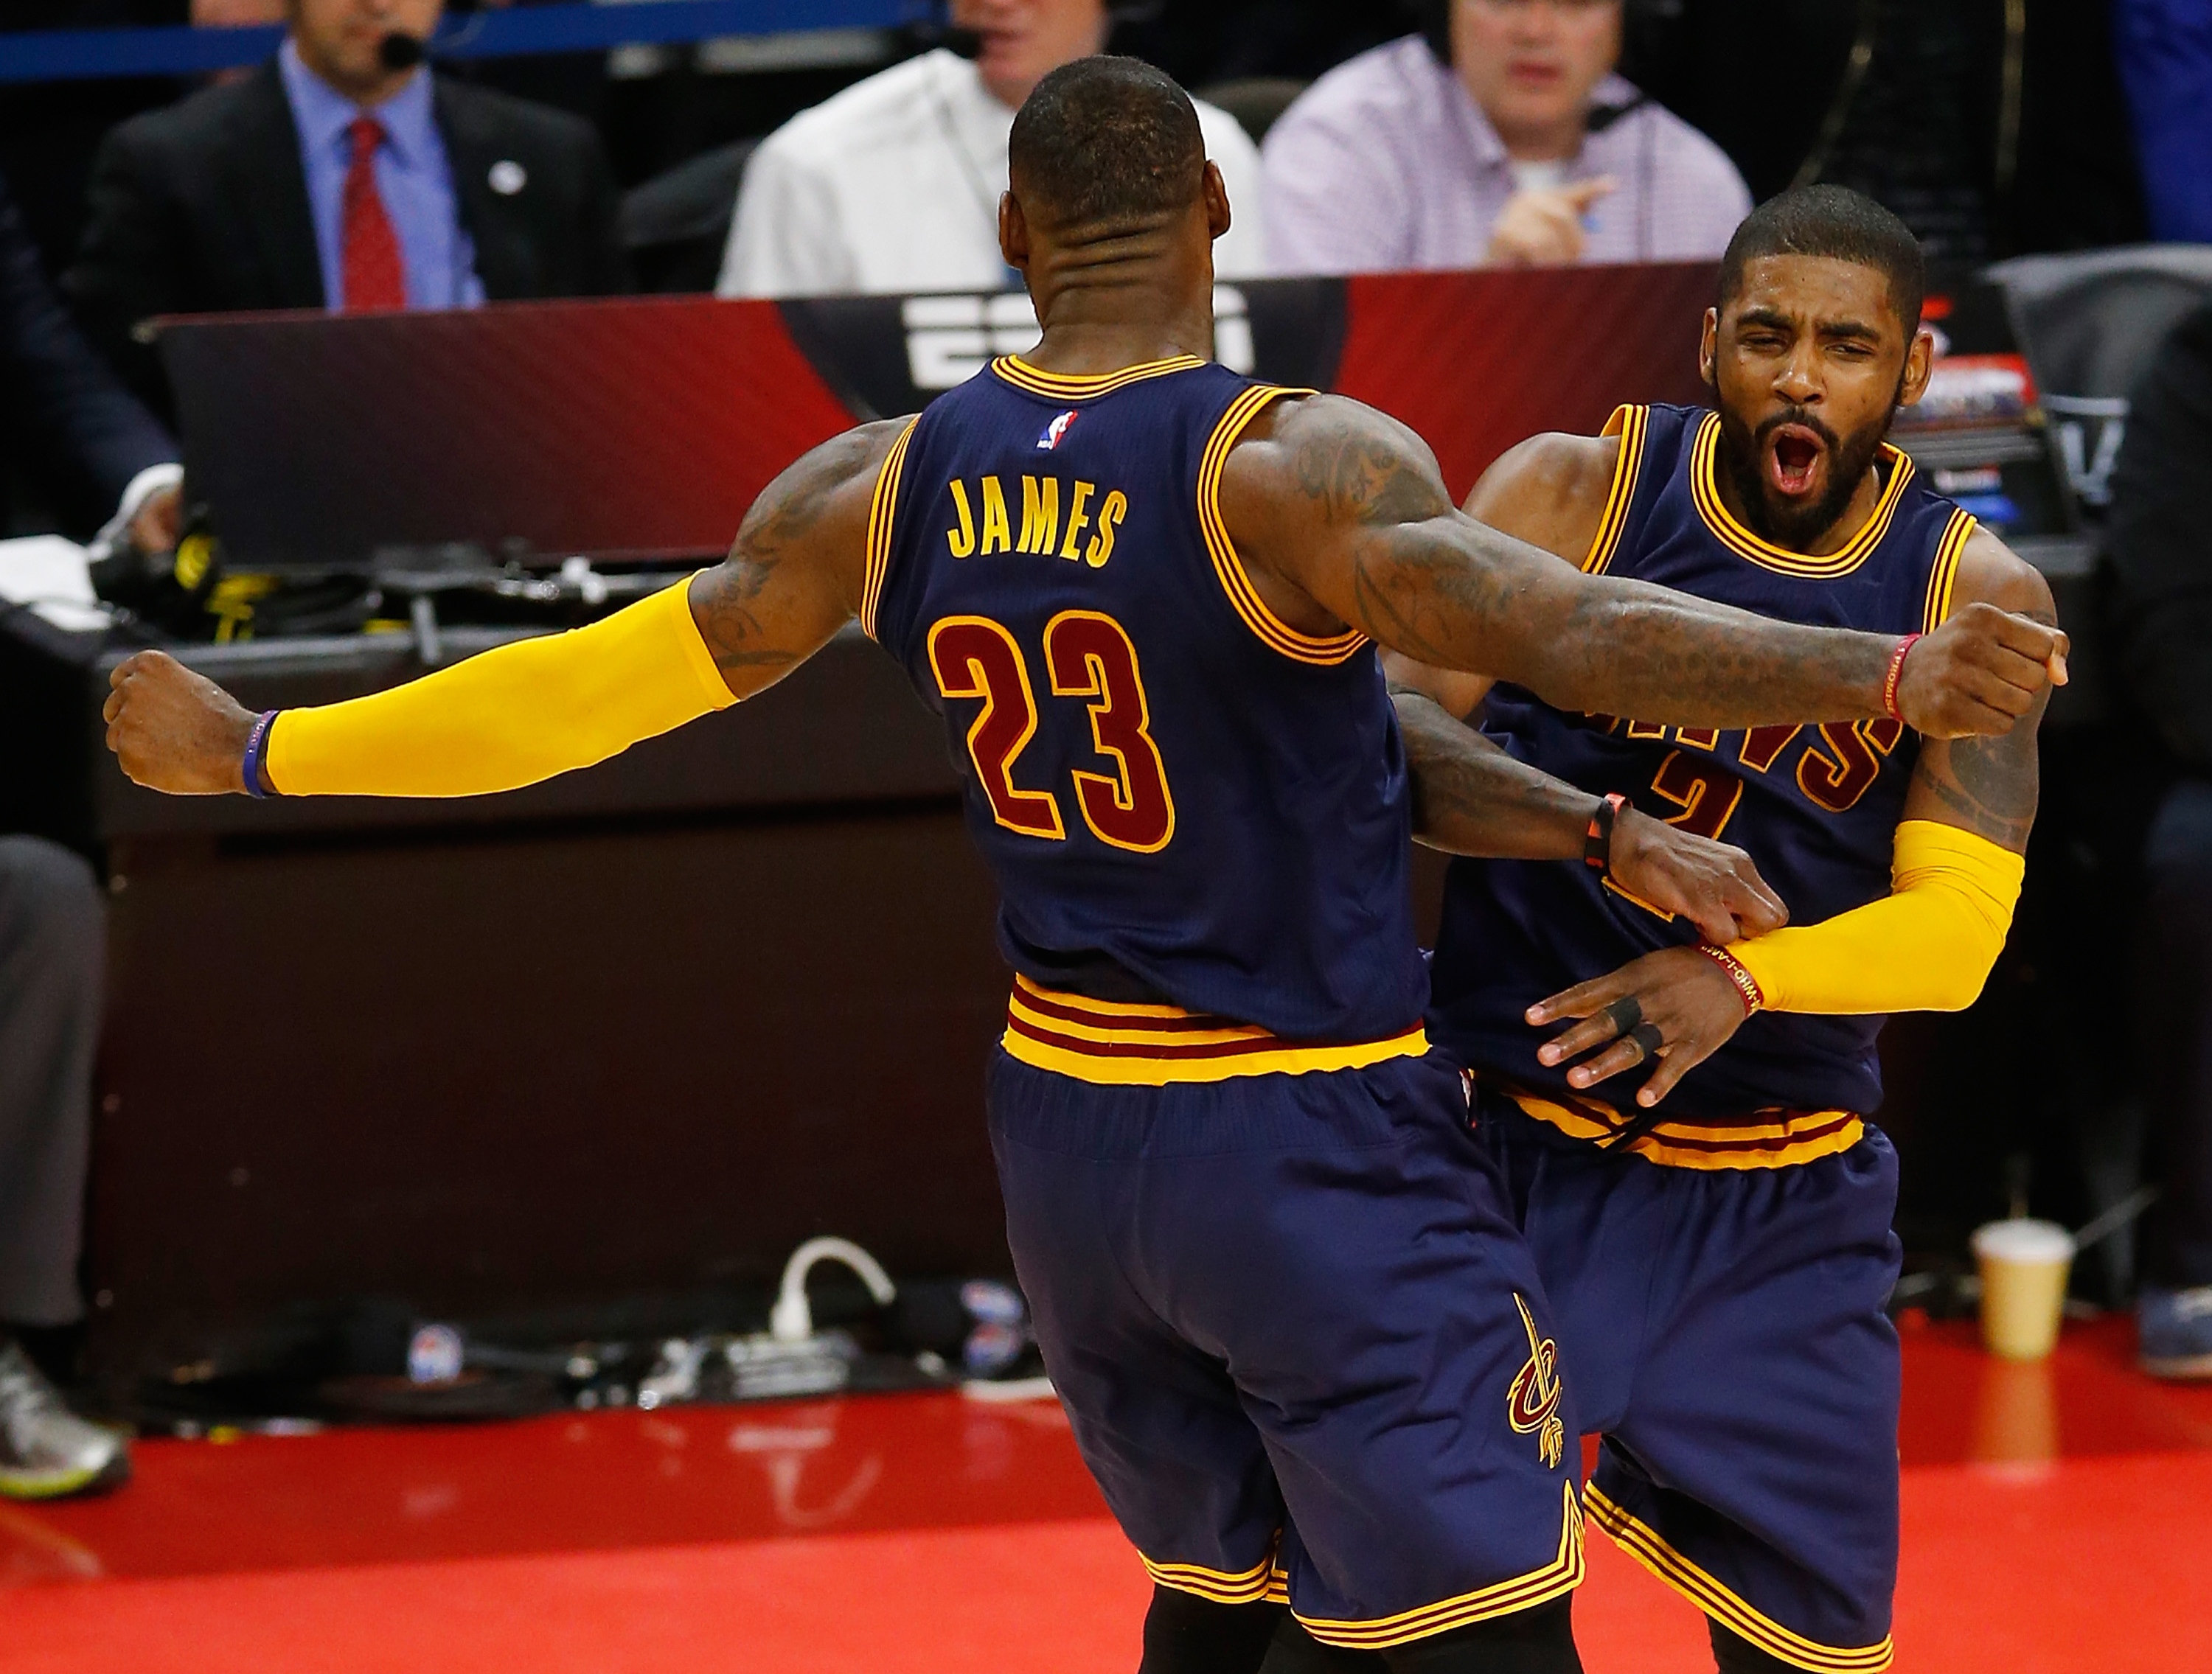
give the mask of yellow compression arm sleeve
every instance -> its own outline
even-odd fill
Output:
[[[1803,1013],[1856,1014],[1962,1010],[1978,998],[2004,943],[2024,875],[2023,858],[1970,832],[1937,822],[1915,820],[1899,823],[1894,842],[1891,895],[1814,925],[1784,929],[1734,944],[1728,949],[1758,980],[1765,1009]]]
[[[586,628],[502,646],[398,688],[343,703],[282,712],[267,742],[266,777],[286,795],[345,794],[429,798],[483,794],[526,785],[597,762],[734,701],[690,615],[687,581],[659,592]]]

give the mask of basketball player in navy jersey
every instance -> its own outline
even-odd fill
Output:
[[[1401,738],[1372,640],[1448,667],[1498,671],[1557,701],[1717,726],[1897,713],[1939,736],[2002,732],[2063,670],[2063,638],[2042,624],[1982,608],[1926,639],[1792,627],[1563,565],[1457,513],[1426,450],[1401,426],[1354,403],[1252,385],[1211,363],[1211,247],[1230,213],[1189,102],[1169,79],[1133,61],[1094,58],[1046,77],[1015,120],[1001,246],[1028,281],[1044,332],[1032,355],[1002,359],[915,419],[865,426],[810,453],[763,493],[723,565],[584,630],[495,650],[390,693],[257,718],[168,658],[148,652],[117,670],[109,738],[131,777],[171,792],[473,794],[574,768],[769,686],[856,617],[945,719],[975,837],[995,870],[1015,992],[987,1096],[1014,1259],[1082,1453],[1155,1581],[1144,1667],[1208,1674],[1256,1668],[1285,1604],[1328,1641],[1385,1651],[1394,1667],[1547,1673],[1575,1668],[1566,1598],[1583,1571],[1571,1409],[1539,1281],[1471,1133],[1457,1068],[1427,1052],[1420,1017],[1428,987],[1406,900],[1408,794]],[[1592,798],[1574,798],[1516,852],[1577,849]],[[1711,895],[1756,919],[1765,907],[1723,865]],[[1680,901],[1663,865],[1623,883]],[[1501,782],[1534,777],[1491,751]]]
[[[1585,1503],[1600,1526],[1705,1612],[1723,1674],[1794,1668],[1833,1674],[1887,1667],[1897,1548],[1898,1345],[1884,1310],[1897,1271],[1894,1154],[1865,1118],[1881,1097],[1875,1043],[1884,1012],[1971,1004],[2005,940],[2038,794],[2036,732],[2045,695],[1999,736],[1943,740],[1887,718],[1716,729],[1631,706],[1559,704],[1529,690],[1395,663],[1393,675],[1435,698],[1400,694],[1417,788],[1465,774],[1450,715],[1472,715],[1515,757],[1592,793],[1744,849],[1789,909],[1792,925],[1733,943],[1594,870],[1507,860],[1455,860],[1435,963],[1429,1035],[1475,1076],[1479,1138],[1507,1186],[1556,1314],[1560,1363],[1585,1430],[1605,1438]],[[1743,221],[1727,252],[1701,355],[1716,409],[1623,408],[1600,437],[1539,436],[1504,457],[1475,488],[1467,510],[1595,575],[1638,578],[1783,620],[1903,635],[1931,631],[1981,602],[2053,623],[2045,582],[1966,513],[1926,489],[1909,458],[1883,440],[1898,405],[1918,400],[1930,376],[1920,251],[1903,223],[1861,195],[1823,185],[1778,197]],[[1350,1662],[1287,1642],[1270,1670]]]

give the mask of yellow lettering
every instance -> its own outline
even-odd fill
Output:
[[[1000,482],[995,476],[986,476],[981,480],[983,513],[981,553],[985,555],[1012,550],[1007,509]]]
[[[1048,476],[1040,479],[1024,475],[1022,480],[1023,506],[1022,523],[1018,549],[1025,554],[1052,555],[1058,535],[1059,517],[1057,478]]]
[[[975,534],[969,502],[963,482],[955,478],[950,484],[958,519],[958,528],[946,531],[949,551],[955,559],[964,559],[975,551]]]
[[[1117,489],[1109,492],[1102,504],[1097,520],[1097,530],[1085,552],[1085,560],[1091,568],[1103,567],[1109,559],[1114,548],[1116,532],[1127,508],[1126,495]]]
[[[1073,489],[1065,541],[1060,547],[1059,556],[1072,561],[1079,561],[1079,537],[1091,522],[1085,508],[1090,497],[1096,492],[1096,484],[1079,479]]]

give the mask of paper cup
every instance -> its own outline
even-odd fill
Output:
[[[2062,1226],[2039,1220],[2017,1218],[1986,1223],[1974,1233],[1972,1242],[1981,1278],[1981,1326],[1985,1347],[1993,1354],[2010,1360],[2030,1361],[2045,1358],[2055,1345],[2075,1245],[2071,1236]]]

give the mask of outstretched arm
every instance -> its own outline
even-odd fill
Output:
[[[1260,416],[1229,458],[1219,489],[1223,518],[1263,601],[1297,632],[1325,634],[1353,625],[1385,646],[1438,667],[1513,679],[1560,707],[1633,714],[1668,722],[1729,727],[1882,716],[1896,638],[1784,624],[1634,581],[1587,576],[1459,513],[1426,446],[1405,427],[1354,401],[1323,396],[1280,402]],[[1911,650],[1893,696],[1905,720],[1926,736],[1944,737],[2003,732],[2063,670],[2064,635],[1989,605],[1974,605]]]
[[[280,713],[258,753],[261,791],[292,794],[470,796],[515,788],[595,762],[770,686],[817,650],[854,613],[862,585],[868,513],[878,472],[903,423],[862,426],[814,449],[776,478],[752,506],[725,561],[585,629],[505,645],[399,688],[344,703]],[[127,774],[141,785],[180,795],[244,792],[244,763],[258,719],[216,686],[158,651],[129,658],[112,673],[106,738]]]
[[[1819,924],[1761,935],[1728,949],[1736,970],[1694,948],[1656,952],[1530,1008],[1531,1023],[1583,1019],[1540,1050],[1546,1063],[1560,1063],[1601,1046],[1597,1055],[1568,1072],[1571,1083],[1585,1088],[1643,1061],[1642,1045],[1617,1038],[1624,1006],[1660,1031],[1660,1064],[1636,1097],[1648,1107],[1732,1035],[1753,1008],[1842,1015],[1964,1009],[1978,996],[2008,936],[2039,795],[2037,734],[2048,693],[2008,732],[1991,737],[1923,741],[1894,838],[1891,893]],[[1976,531],[1962,553],[1955,591],[2055,626],[2055,606],[2044,578],[1984,531]]]
[[[1466,856],[1584,862],[1600,799],[1513,757],[1423,692],[1399,686],[1392,691],[1413,780],[1413,835],[1427,846]],[[1623,807],[1612,824],[1605,855],[1606,873],[1640,900],[1690,919],[1707,939],[1722,944],[1779,928],[1788,913],[1742,850],[1655,821],[1632,807]]]

